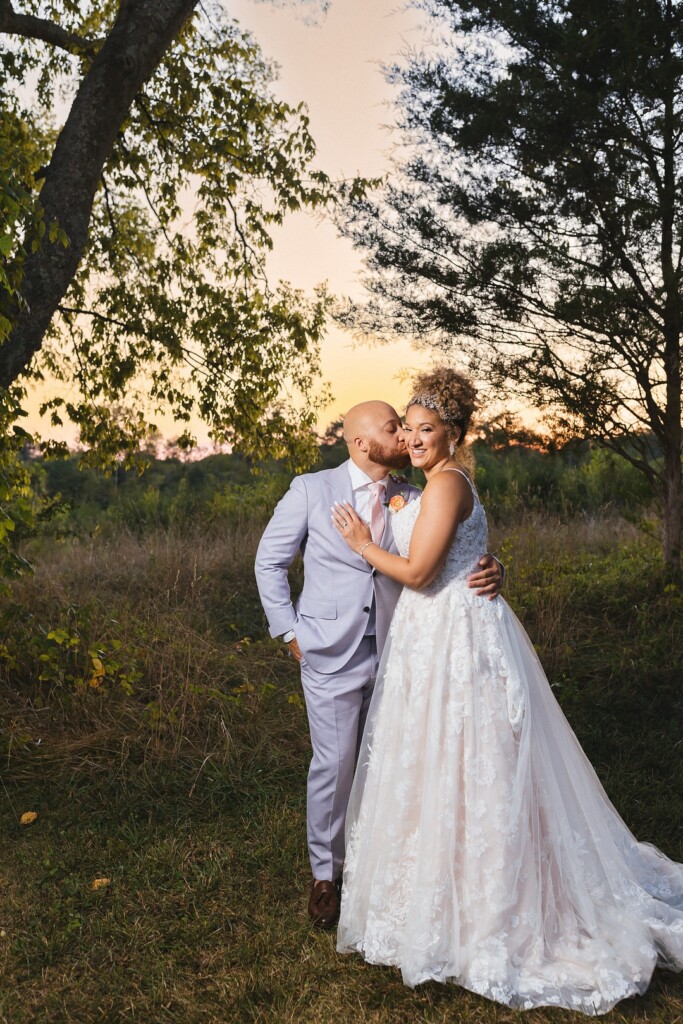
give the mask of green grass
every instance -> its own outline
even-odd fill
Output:
[[[44,1022],[277,1022],[411,1024],[583,1021],[584,1017],[550,1009],[519,1014],[448,985],[405,989],[398,973],[335,954],[333,935],[312,931],[306,920],[308,873],[304,828],[308,744],[295,667],[264,634],[250,569],[258,526],[250,533],[187,537],[158,534],[139,540],[126,535],[71,542],[40,552],[37,577],[22,581],[2,611],[14,664],[5,657],[1,709],[5,736],[0,774],[0,1022]],[[578,522],[566,525],[538,519],[496,539],[510,567],[509,599],[534,638],[565,711],[619,810],[637,835],[683,861],[683,689],[683,602],[680,590],[666,589],[653,545],[622,523]],[[60,651],[51,656],[49,680],[37,682],[44,645],[28,651],[28,637],[67,625],[85,649],[121,642],[120,664],[137,664],[140,675],[129,695],[112,680],[96,687],[67,678],[89,662]],[[621,1005],[603,1020],[673,1024],[683,1020],[683,977],[658,970],[647,996]],[[21,827],[18,817],[29,809],[39,813],[35,823]],[[92,881],[105,876],[110,886],[93,892]]]

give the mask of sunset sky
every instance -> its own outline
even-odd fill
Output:
[[[309,109],[312,134],[318,146],[318,164],[330,174],[341,177],[381,175],[387,171],[391,134],[386,127],[394,118],[389,104],[394,93],[384,80],[380,65],[397,57],[402,51],[419,43],[421,17],[400,0],[332,0],[329,10],[312,24],[303,17],[308,8],[289,4],[280,8],[253,0],[230,0],[228,10],[256,36],[265,55],[281,65],[278,95],[294,104],[304,99]],[[348,333],[330,324],[322,350],[323,377],[331,383],[334,399],[321,418],[324,424],[336,419],[354,403],[369,397],[383,397],[400,408],[406,402],[408,386],[397,381],[399,371],[428,365],[429,357],[407,343],[389,346],[357,345]],[[304,214],[293,217],[278,235],[271,265],[273,274],[308,290],[324,279],[334,294],[360,296],[363,291],[358,279],[362,266],[362,254],[354,252],[349,242],[339,237],[332,225]]]

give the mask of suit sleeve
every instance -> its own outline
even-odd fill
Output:
[[[298,477],[293,480],[289,490],[278,504],[259,544],[255,564],[255,572],[260,598],[269,623],[269,630],[272,637],[280,636],[295,627],[296,615],[292,602],[288,576],[288,569],[304,543],[308,530],[308,498],[305,484],[302,478]]]
[[[505,566],[502,562],[494,553],[490,552],[490,553],[493,558],[497,563],[501,571],[501,586],[506,582],[507,572]]]

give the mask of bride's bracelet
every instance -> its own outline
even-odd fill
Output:
[[[363,554],[366,548],[371,545],[377,543],[375,542],[371,540],[371,541],[367,542],[359,549],[358,554],[362,557],[364,557]]]

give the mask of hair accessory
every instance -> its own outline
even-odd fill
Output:
[[[455,412],[447,413],[442,404],[433,393],[425,392],[427,393],[416,393],[410,399],[407,406],[409,408],[414,405],[418,405],[436,412],[444,422],[449,425],[459,425],[463,417],[459,408],[456,414]]]

